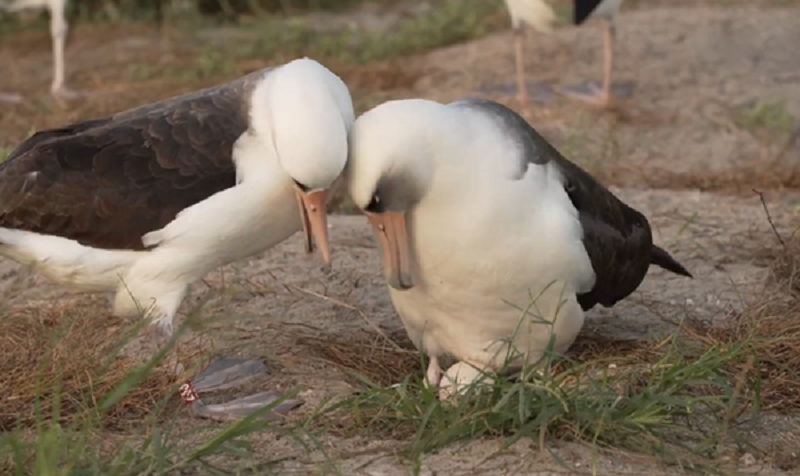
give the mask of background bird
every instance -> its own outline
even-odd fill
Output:
[[[611,101],[611,75],[612,77],[615,32],[620,10],[623,0],[573,0],[572,24],[579,26],[592,18],[605,20],[604,57],[604,77],[602,87],[598,88],[592,84],[585,86],[559,88],[563,93],[571,97],[605,105]],[[559,19],[547,0],[505,0],[511,18],[514,40],[515,64],[518,100],[524,104],[528,102],[527,84],[524,71],[525,41],[526,28],[531,28],[539,32],[550,32]]]
[[[66,9],[68,0],[0,0],[0,9],[12,12],[33,8],[47,8],[50,16],[50,33],[52,41],[52,58],[53,72],[50,93],[58,100],[76,97],[79,93],[69,90],[65,85],[65,45],[69,27],[66,17]],[[14,103],[23,101],[18,93],[6,92],[0,92],[0,101]]]
[[[624,0],[574,0],[574,6],[572,20],[574,25],[578,26],[593,18],[600,19],[604,21],[604,74],[602,84],[599,88],[592,83],[584,87],[561,87],[562,93],[574,98],[605,106],[609,105],[612,100],[612,78],[616,30],[618,22],[620,9]]]

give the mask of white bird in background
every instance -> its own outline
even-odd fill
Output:
[[[546,0],[505,0],[511,19],[514,40],[515,62],[518,100],[523,104],[528,103],[528,94],[524,71],[524,48],[526,27],[530,27],[540,32],[550,32],[557,20],[557,16]]]
[[[65,87],[65,44],[68,31],[68,24],[66,18],[66,8],[68,0],[0,0],[0,9],[12,12],[33,8],[48,8],[50,16],[50,32],[52,40],[53,74],[51,85],[51,92],[55,98],[60,100],[77,96],[78,93],[71,91]],[[0,92],[0,101],[16,103],[22,101],[22,97],[18,93]],[[6,65],[4,74],[8,74],[8,69]]]
[[[140,316],[143,309],[158,325],[154,337],[170,337],[174,317],[190,285],[215,268],[263,252],[304,228],[310,254],[312,234],[329,264],[326,217],[327,193],[341,174],[347,159],[347,132],[355,119],[350,93],[341,79],[316,61],[305,58],[275,68],[258,71],[231,82],[101,118],[36,133],[17,148],[0,166],[0,254],[35,268],[53,280],[81,290],[115,292],[114,313],[121,316]]]
[[[609,308],[638,288],[652,263],[682,276],[692,275],[664,250],[654,245],[647,218],[622,202],[586,172],[566,159],[515,112],[489,100],[465,100],[445,105],[425,99],[389,101],[359,116],[350,133],[350,157],[344,174],[352,201],[367,214],[381,245],[385,272],[391,299],[413,343],[431,357],[426,381],[440,386],[440,396],[461,388],[480,376],[482,370],[501,370],[509,353],[524,356],[513,364],[538,362],[555,333],[554,352],[563,353],[570,347],[584,324],[584,312],[599,304]],[[439,358],[452,357],[459,361],[442,375]],[[507,343],[513,341],[514,353]]]
[[[621,6],[624,0],[573,0],[573,25],[579,26],[592,17],[602,19],[606,21],[605,46],[604,77],[602,89],[589,85],[590,91],[586,92],[579,87],[564,87],[560,90],[568,96],[605,105],[609,104],[611,97],[611,80],[613,61],[613,45],[616,27]],[[511,19],[514,38],[515,59],[518,95],[518,100],[524,104],[528,102],[527,86],[524,73],[524,44],[526,27],[530,27],[540,32],[550,32],[558,18],[547,0],[505,0]]]

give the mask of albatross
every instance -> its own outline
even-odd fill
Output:
[[[48,8],[50,16],[50,33],[52,41],[53,73],[51,85],[51,93],[56,99],[61,100],[77,96],[78,93],[67,89],[64,84],[65,74],[65,44],[68,31],[68,24],[66,18],[66,7],[69,0],[0,0],[0,9],[12,12],[34,8]],[[21,102],[22,98],[19,94],[8,92],[0,92],[0,102]]]
[[[655,245],[647,218],[624,203],[582,169],[565,158],[515,112],[490,100],[468,99],[446,104],[420,99],[387,101],[358,117],[350,133],[350,155],[345,171],[347,190],[355,205],[368,217],[380,244],[383,264],[392,302],[412,342],[430,358],[425,383],[439,387],[440,396],[451,395],[486,372],[502,370],[508,355],[526,356],[512,366],[539,361],[554,335],[554,352],[563,353],[571,346],[582,327],[585,312],[600,304],[610,308],[637,289],[652,264],[682,276],[692,275],[666,251]],[[439,362],[444,358],[454,358],[457,362],[443,373]]]
[[[312,234],[328,268],[330,264],[326,215],[328,192],[343,172],[347,158],[347,133],[354,120],[351,95],[340,78],[316,61],[304,57],[271,69],[260,70],[225,84],[167,99],[109,116],[36,133],[20,145],[0,167],[0,254],[32,267],[54,281],[85,291],[113,292],[113,312],[119,316],[144,316],[156,323],[151,334],[164,340],[172,334],[174,317],[190,285],[215,268],[263,252],[302,229],[306,237],[306,252],[312,252]]]
[[[588,85],[589,91],[584,91],[585,87],[561,87],[561,92],[570,97],[608,106],[611,100],[611,79],[613,64],[613,45],[620,8],[624,0],[573,0],[572,23],[578,27],[590,19],[601,19],[605,21],[604,78],[602,88],[598,88],[592,84]],[[515,64],[518,100],[523,104],[528,102],[527,86],[524,71],[524,54],[525,32],[528,27],[543,33],[552,31],[558,19],[548,0],[505,0],[511,21],[514,40]]]

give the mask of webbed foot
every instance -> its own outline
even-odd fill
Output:
[[[247,416],[273,403],[282,397],[282,393],[275,391],[267,391],[236,399],[229,402],[217,404],[204,404],[197,394],[223,390],[237,387],[258,376],[266,374],[268,368],[262,359],[247,359],[235,357],[221,357],[216,359],[191,383],[185,384],[181,391],[184,400],[192,405],[192,412],[199,417],[222,421],[233,421]],[[288,399],[260,417],[267,420],[281,420],[291,411],[302,405],[304,401],[300,399]]]

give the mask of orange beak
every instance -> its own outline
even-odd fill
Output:
[[[406,229],[405,216],[398,213],[386,212],[381,214],[375,214],[367,213],[368,218],[376,232],[382,248],[385,274],[388,284],[393,288],[399,290],[411,289],[414,285],[410,271],[408,238]]]
[[[331,267],[331,262],[328,239],[327,216],[326,206],[327,202],[328,190],[322,190],[306,192],[296,187],[296,194],[300,210],[306,244],[306,253],[313,253],[312,235],[322,253],[325,264],[324,270],[329,271]]]

